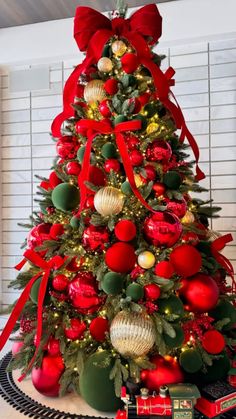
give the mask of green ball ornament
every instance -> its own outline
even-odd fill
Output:
[[[158,301],[158,305],[160,313],[167,314],[174,314],[180,316],[178,317],[182,317],[184,313],[184,307],[182,301],[177,296],[173,295],[170,296],[170,297],[163,299],[159,299]]]
[[[221,320],[225,318],[229,318],[230,322],[224,326],[223,325],[223,330],[227,331],[233,328],[233,327],[236,322],[236,309],[229,301],[222,299],[220,300],[219,300],[215,308],[209,312],[209,316],[214,318],[217,321]]]
[[[207,371],[206,373],[202,372],[201,375],[201,381],[205,383],[209,383],[214,382],[218,380],[224,379],[226,377],[229,370],[231,366],[230,365],[230,361],[228,356],[226,352],[225,351],[219,355],[221,355],[221,357],[220,358],[213,360],[213,362],[212,366],[207,366]]]
[[[78,149],[77,154],[77,158],[80,163],[84,162],[83,161],[84,156],[86,148],[85,146],[82,146]]]
[[[137,302],[143,298],[144,294],[144,290],[142,286],[140,284],[136,283],[132,283],[127,287],[126,292],[126,296],[131,298],[133,300],[131,301]]]
[[[77,216],[73,216],[70,221],[70,224],[73,229],[78,229],[80,226],[80,220]]]
[[[111,358],[109,351],[101,350],[89,356],[84,365],[83,371],[80,375],[80,379],[79,383],[80,391],[82,397],[91,407],[100,411],[109,412],[117,411],[122,404],[121,400],[116,397],[114,387],[114,381],[109,378],[112,369],[114,365],[114,360],[115,359]]]
[[[181,183],[181,177],[179,173],[175,171],[170,171],[166,173],[165,173],[163,177],[163,183],[170,189],[177,189],[180,187]]]
[[[172,349],[172,348],[176,348],[181,347],[184,341],[184,332],[181,326],[173,324],[174,325],[172,325],[175,330],[176,334],[177,335],[173,338],[166,334],[163,335],[164,340],[167,346]]]
[[[30,293],[30,297],[33,303],[38,304],[38,300],[39,290],[41,283],[42,279],[40,276],[34,283],[31,289]],[[48,289],[47,289],[44,300],[44,304],[49,304],[50,302],[50,295],[48,293]]]
[[[127,121],[127,117],[124,115],[119,115],[115,117],[114,120],[114,125],[116,125],[120,123],[125,122]]]
[[[114,144],[110,142],[109,142],[105,144],[104,144],[101,149],[101,153],[103,157],[107,159],[114,158],[118,155],[117,154],[116,148]]]
[[[202,358],[200,354],[196,349],[192,348],[186,350],[181,353],[179,358],[179,362],[182,368],[188,373],[195,373],[201,369],[203,364]]]
[[[54,206],[58,209],[64,211],[69,211],[74,209],[78,206],[79,202],[79,191],[77,187],[75,185],[67,183],[62,183],[58,185],[53,189],[51,198]]]
[[[111,49],[109,44],[106,44],[103,49],[102,53],[102,57],[105,57],[110,58],[111,56]]]
[[[157,112],[157,106],[155,104],[151,103],[147,103],[144,107],[145,115],[149,118],[150,118],[156,114]]]
[[[197,244],[196,248],[201,252],[211,257],[212,256],[211,247],[211,243],[205,241],[201,241]]]
[[[140,120],[141,122],[141,128],[135,131],[142,131],[146,129],[147,127],[147,121],[145,117],[143,115],[139,114],[132,117],[133,122],[135,120]]]
[[[116,295],[120,293],[121,293],[123,285],[123,277],[119,273],[113,272],[109,272],[105,274],[101,282],[101,285],[102,289],[106,294],[111,295]]]
[[[133,192],[129,182],[128,181],[124,181],[126,182],[123,182],[121,186],[121,190],[125,195],[130,196],[134,193]]]

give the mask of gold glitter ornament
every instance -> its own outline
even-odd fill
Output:
[[[122,211],[124,203],[124,196],[120,190],[111,186],[107,186],[102,188],[95,194],[94,199],[94,206],[98,213],[102,215],[103,216],[107,216],[119,214]]]
[[[144,312],[131,312],[123,310],[116,315],[113,320],[111,324],[110,331],[110,336],[111,342],[114,348],[122,355],[128,357],[135,358],[146,355],[150,351],[153,346],[155,342],[155,328],[152,320],[148,314]]]
[[[100,58],[97,64],[98,70],[102,72],[108,73],[112,71],[113,67],[113,64],[111,60],[107,57],[103,57],[101,58]]]
[[[89,81],[85,87],[84,92],[84,99],[85,99],[87,103],[91,104],[95,102],[99,102],[106,98],[106,93],[104,89],[104,84],[102,80],[98,80],[97,79]]]
[[[158,131],[160,127],[160,125],[154,122],[153,122],[149,124],[146,129],[147,134],[151,134]]]
[[[111,46],[112,51],[115,56],[119,57],[123,56],[127,49],[127,48],[126,44],[122,41],[120,40],[116,40],[118,41],[114,41]]]
[[[148,269],[153,267],[155,263],[155,258],[154,254],[149,251],[145,251],[141,253],[140,253],[138,257],[138,262],[139,266],[143,268],[144,269]]]
[[[187,211],[184,216],[181,220],[181,223],[184,224],[190,224],[194,222],[195,220],[194,214],[190,211]]]

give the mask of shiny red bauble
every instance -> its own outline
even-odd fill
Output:
[[[167,210],[174,213],[177,217],[181,219],[186,213],[187,209],[187,205],[185,200],[184,199],[181,201],[177,200],[179,201],[168,200],[167,203]]]
[[[151,215],[144,220],[144,225],[143,229],[146,240],[151,244],[158,247],[170,247],[174,245],[178,240],[182,232],[182,226],[178,219],[175,215],[169,212],[165,211],[163,212],[157,212]]]
[[[52,356],[56,356],[60,355],[60,341],[51,336],[49,339],[47,346],[47,350],[49,355]]]
[[[157,182],[153,184],[153,189],[155,193],[156,197],[160,197],[160,196],[164,195],[164,194],[166,190],[166,188],[164,184],[160,182]]]
[[[89,169],[89,182],[96,186],[105,186],[107,182],[106,176],[104,172],[99,168],[95,166],[91,165]]]
[[[102,116],[106,118],[109,118],[111,115],[112,114],[109,106],[111,103],[111,101],[107,99],[103,99],[105,100],[101,101],[98,107],[99,110]]]
[[[185,233],[182,236],[182,242],[190,244],[194,246],[196,246],[199,242],[199,238],[197,234],[193,232],[190,231]]]
[[[133,135],[129,135],[125,137],[125,141],[127,145],[128,150],[133,150],[137,148],[138,146],[139,148],[140,142],[139,138]]]
[[[127,53],[121,58],[121,62],[122,68],[126,73],[130,74],[134,72],[137,68],[139,64],[138,58],[136,54],[132,53]]]
[[[115,173],[118,173],[120,170],[120,163],[117,159],[111,158],[112,159],[107,159],[104,164],[104,168],[107,173],[110,173],[112,169]]]
[[[144,293],[146,300],[154,301],[158,299],[160,297],[161,291],[160,287],[157,284],[151,283],[144,286]]]
[[[172,263],[168,261],[161,261],[155,266],[154,271],[155,275],[168,279],[171,278],[174,273],[174,269]]]
[[[156,178],[156,173],[157,175],[155,168],[150,164],[148,164],[144,166],[145,174],[146,172],[146,176],[147,177],[143,178],[149,181],[154,181]]]
[[[49,178],[50,187],[53,189],[54,188],[61,183],[62,183],[62,181],[57,175],[55,171],[54,171],[50,173]]]
[[[76,122],[75,126],[76,132],[82,136],[86,137],[87,133],[87,127],[85,127],[83,121],[81,123],[80,119],[78,122]]]
[[[219,331],[215,330],[209,330],[204,333],[204,334],[201,341],[202,347],[209,353],[215,355],[219,354],[224,350],[225,346],[225,341],[224,337]]]
[[[64,327],[64,333],[67,338],[71,340],[75,340],[83,338],[84,333],[86,329],[86,323],[76,318],[72,318],[71,320],[70,318],[70,325]]]
[[[156,140],[151,143],[148,146],[146,150],[146,157],[148,161],[159,162],[165,162],[169,160],[172,154],[172,150],[168,142],[167,142],[163,140]]]
[[[138,97],[139,100],[142,106],[143,106],[149,102],[151,95],[150,93],[146,92],[144,93]]]
[[[115,272],[122,273],[127,273],[131,272],[134,267],[136,261],[136,257],[135,250],[133,246],[127,243],[122,242],[118,242],[114,244],[107,250],[107,251],[105,255],[105,262],[109,269]]]
[[[17,352],[18,354],[24,345],[24,341],[15,341],[12,346],[12,353],[13,357],[17,355]]]
[[[56,149],[58,156],[59,156],[64,159],[71,159],[75,157],[78,148],[78,144],[74,141],[73,142],[73,137],[69,136],[64,136],[59,139],[56,144]]]
[[[57,240],[60,236],[64,234],[64,227],[63,225],[59,223],[56,223],[52,225],[50,229],[50,235],[52,239]]]
[[[91,272],[79,272],[73,280],[69,283],[68,288],[68,294],[72,304],[77,310],[78,312],[86,314],[90,314],[95,312],[100,306],[102,302],[102,298],[98,297],[98,284],[95,278]]]
[[[197,273],[200,269],[202,265],[202,258],[200,252],[194,247],[189,244],[182,244],[173,250],[170,255],[170,260],[175,270],[175,272],[183,277],[189,277]]]
[[[31,231],[29,233],[27,239],[27,246],[29,249],[33,249],[43,244],[45,240],[50,240],[50,234],[51,224],[47,223],[45,223],[40,224],[36,225],[38,226],[33,227]]]
[[[151,391],[155,391],[159,392],[160,386],[165,385],[171,384],[180,383],[184,382],[184,375],[177,360],[176,360],[170,356],[163,357],[158,355],[150,359],[151,363],[155,364],[155,369],[145,370],[141,371],[141,379],[145,386]]]
[[[42,361],[41,367],[39,368],[34,367],[31,376],[32,382],[37,391],[41,394],[48,397],[57,397],[59,394],[60,386],[59,381],[62,374],[64,370],[64,364],[63,360],[61,356],[53,357],[49,356],[45,356]]]
[[[67,287],[69,281],[68,280],[67,276],[66,276],[62,274],[59,274],[52,278],[52,284],[53,288],[57,291],[64,291]]]
[[[91,225],[86,228],[85,229],[82,236],[82,241],[83,247],[87,250],[101,252],[105,249],[105,245],[109,242],[109,234],[107,228],[102,226],[97,226]]]
[[[131,150],[129,154],[130,161],[133,167],[134,166],[138,166],[142,165],[143,161],[144,158],[142,153],[141,152],[141,151],[134,149],[135,150]]]
[[[115,227],[114,232],[116,236],[120,241],[124,241],[126,242],[130,241],[134,239],[136,235],[136,225],[130,220],[122,220],[118,222]]]
[[[117,93],[118,89],[118,81],[114,78],[109,78],[104,84],[104,88],[107,94],[112,96]]]
[[[72,162],[68,162],[66,166],[66,170],[67,174],[71,175],[75,175],[75,176],[79,175],[79,174],[81,170],[81,166],[78,162],[74,161],[70,161]]]
[[[183,279],[181,283],[182,285],[179,291],[179,295],[181,299],[185,305],[186,310],[199,313],[204,313],[209,311],[215,307],[218,301],[219,295],[219,289],[215,281],[208,275],[201,273],[199,273],[187,279]]]
[[[102,317],[95,317],[91,322],[89,328],[91,336],[97,341],[102,342],[105,340],[106,336],[106,332],[108,332],[109,328],[109,323],[107,319]]]
[[[44,189],[47,190],[51,189],[50,188],[50,185],[48,181],[41,181],[39,186]]]

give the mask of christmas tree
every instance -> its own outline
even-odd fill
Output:
[[[57,156],[49,178],[40,179],[38,194],[40,212],[32,213],[23,261],[16,267],[20,272],[11,286],[22,291],[18,300],[11,308],[12,312],[0,339],[1,348],[13,330],[20,330],[14,346],[11,368],[22,368],[22,377],[31,372],[33,385],[41,393],[47,396],[63,395],[71,386],[94,408],[104,411],[115,411],[120,405],[121,385],[142,385],[155,392],[162,384],[212,382],[227,376],[234,347],[234,326],[236,322],[236,311],[234,307],[234,281],[232,265],[220,252],[231,239],[230,235],[221,236],[209,229],[208,219],[217,216],[219,208],[190,194],[206,190],[198,184],[204,175],[198,166],[199,152],[196,142],[187,128],[180,108],[172,92],[174,70],[170,67],[164,74],[160,68],[163,57],[152,51],[161,35],[161,17],[154,3],[138,10],[129,19],[125,19],[126,8],[122,4],[110,19],[87,7],[79,7],[76,14],[74,35],[80,50],[87,52],[83,63],[76,67],[66,83],[63,98],[63,111],[52,123],[52,136],[56,144]],[[196,162],[188,160],[188,148],[194,152]]]

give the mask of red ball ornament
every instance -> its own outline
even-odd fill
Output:
[[[88,250],[94,251],[101,252],[105,249],[105,243],[106,245],[109,241],[109,234],[107,228],[102,226],[97,226],[91,225],[85,229],[83,233],[82,239],[82,243],[85,249]]]
[[[96,317],[91,321],[89,329],[90,331],[91,336],[97,341],[99,342],[103,342],[105,340],[106,336],[106,332],[108,332],[109,328],[109,323],[107,319],[102,317]]]
[[[51,336],[49,339],[47,346],[47,350],[49,355],[52,356],[56,356],[60,355],[60,341]]]
[[[69,136],[64,136],[59,139],[56,144],[56,149],[58,156],[59,156],[64,159],[71,159],[75,157],[77,152],[78,146],[73,140],[73,137]]]
[[[157,212],[151,215],[144,220],[144,225],[143,229],[146,240],[153,245],[159,247],[163,246],[166,247],[170,247],[174,245],[178,240],[182,232],[182,226],[178,219],[175,215],[166,211],[164,212]]]
[[[144,93],[138,97],[139,100],[142,106],[143,106],[149,102],[151,95],[150,93],[146,92]]]
[[[168,142],[167,142],[163,140],[156,140],[151,143],[148,146],[146,150],[146,157],[148,161],[159,162],[168,161],[170,158],[172,154],[172,150]]]
[[[168,261],[161,261],[155,266],[154,271],[155,275],[168,279],[171,278],[174,273],[174,269],[172,264]]]
[[[84,333],[86,329],[86,323],[76,318],[72,318],[74,319],[70,319],[70,326],[68,326],[64,327],[64,333],[67,338],[73,340],[75,340],[83,338]]]
[[[129,151],[132,150],[136,149],[138,146],[139,148],[140,142],[139,138],[133,135],[129,135],[125,137],[125,141],[127,145]]]
[[[131,272],[134,267],[136,261],[136,257],[134,247],[129,244],[121,242],[118,242],[114,244],[107,250],[105,257],[105,261],[109,269],[115,272],[122,273],[127,273]]]
[[[156,172],[155,167],[150,164],[148,164],[144,166],[144,168],[146,175],[146,180],[150,181],[154,181],[156,178]]]
[[[67,264],[66,269],[70,272],[75,272],[79,271],[80,268],[83,262],[83,260],[84,259],[75,257]]]
[[[86,137],[87,133],[87,127],[85,127],[83,121],[81,122],[80,120],[75,124],[76,132],[79,134],[84,137]]]
[[[142,153],[138,150],[134,149],[135,150],[130,151],[129,155],[131,164],[133,165],[131,166],[138,166],[142,165],[143,161],[144,158]]]
[[[120,220],[116,225],[114,231],[116,236],[120,241],[124,241],[127,242],[133,240],[136,235],[136,227],[134,223],[130,220]]]
[[[182,285],[179,291],[180,297],[186,305],[186,310],[199,313],[204,313],[209,311],[215,307],[218,301],[219,295],[219,289],[213,278],[205,274],[199,273],[190,278],[182,280]]]
[[[199,242],[199,238],[197,234],[193,232],[189,231],[182,235],[182,241],[185,243],[191,244],[192,246],[196,246]]]
[[[36,225],[38,226],[33,227],[31,231],[29,233],[27,239],[27,246],[28,248],[33,250],[36,247],[41,246],[44,242],[46,240],[50,240],[50,234],[51,224],[47,223],[43,224],[44,223],[40,224]]]
[[[57,291],[63,291],[67,288],[68,282],[69,282],[67,277],[66,276],[62,274],[58,274],[53,278],[52,283],[53,288]]]
[[[144,292],[146,300],[154,301],[158,299],[160,297],[161,291],[160,287],[156,284],[152,283],[144,286]]]
[[[116,159],[111,158],[113,159],[108,159],[105,161],[104,168],[107,173],[108,173],[112,170],[116,173],[118,173],[120,170],[120,162]]]
[[[112,114],[109,106],[111,102],[110,100],[106,99],[101,102],[100,103],[98,108],[102,116],[106,118],[109,118],[111,115]]]
[[[19,353],[21,349],[24,345],[24,341],[15,341],[12,346],[12,353],[13,357],[17,355],[17,353]]]
[[[39,186],[44,189],[47,190],[51,189],[50,188],[50,186],[49,182],[45,181],[42,181]]]
[[[179,383],[184,382],[184,375],[177,360],[176,360],[170,356],[163,357],[158,355],[149,360],[157,367],[155,369],[145,370],[141,371],[141,379],[146,387],[151,391],[155,391],[159,392],[160,386],[165,385]]]
[[[104,299],[98,296],[98,284],[95,278],[91,272],[79,272],[77,276],[69,283],[68,288],[68,294],[72,304],[77,310],[79,312],[85,314],[90,314],[96,312],[100,306]]]
[[[71,175],[75,175],[75,176],[79,175],[79,174],[81,170],[81,166],[78,162],[74,161],[72,161],[67,163],[66,168],[67,174]]]
[[[225,347],[225,341],[224,337],[219,331],[215,330],[209,330],[204,333],[204,334],[201,341],[203,347],[207,352],[211,354],[216,355],[222,352]]]
[[[177,217],[181,219],[186,213],[187,209],[187,205],[185,200],[184,199],[181,201],[176,201],[168,200],[167,203],[167,210],[174,213]]]
[[[58,223],[54,224],[53,224],[50,229],[50,235],[52,239],[57,240],[60,236],[64,234],[64,226],[62,224]]]
[[[49,178],[50,187],[53,189],[58,185],[63,182],[62,181],[57,175],[56,172],[55,173],[54,171],[50,173]]]
[[[155,193],[156,197],[160,197],[160,196],[164,195],[164,194],[166,190],[166,188],[164,184],[160,182],[157,182],[153,184],[153,189]]]
[[[134,72],[137,68],[139,64],[137,55],[132,53],[126,53],[121,59],[122,68],[126,73],[130,74]]]
[[[173,250],[170,255],[170,260],[175,270],[175,272],[183,277],[189,277],[197,273],[200,269],[202,265],[202,260],[200,252],[194,247],[188,244],[182,244]]]
[[[91,165],[89,169],[89,182],[96,186],[105,186],[107,182],[106,177],[106,176],[103,171],[99,168],[95,166]]]
[[[116,80],[117,79],[111,78],[107,80],[106,81],[104,84],[104,88],[107,94],[111,95],[112,96],[117,93],[118,89],[118,81]]]
[[[41,367],[39,368],[34,367],[31,376],[32,382],[37,391],[41,394],[48,397],[57,397],[59,394],[60,386],[59,381],[62,374],[64,370],[64,364],[63,360],[61,356],[53,357],[49,356],[45,356],[42,361]]]

